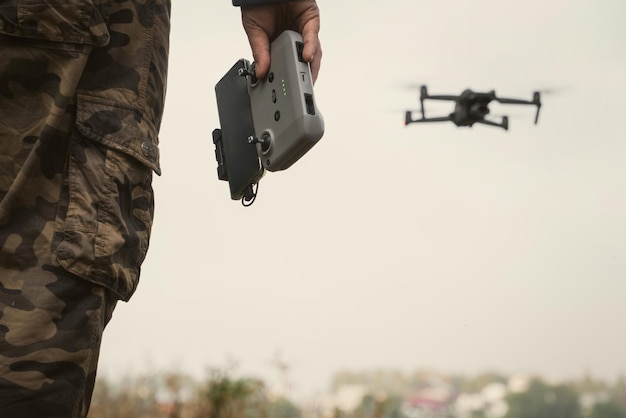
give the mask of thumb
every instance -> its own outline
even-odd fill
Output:
[[[250,28],[247,32],[249,41],[256,67],[256,77],[263,79],[267,74],[270,64],[270,43],[266,32],[261,29],[254,29]]]

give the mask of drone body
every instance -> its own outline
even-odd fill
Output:
[[[406,111],[405,118],[405,126],[412,123],[435,122],[440,122],[449,121],[460,127],[463,126],[471,127],[476,123],[484,124],[508,129],[508,116],[503,116],[501,122],[485,119],[489,112],[489,107],[490,102],[495,101],[504,104],[512,104],[533,105],[537,107],[537,111],[535,119],[537,125],[541,104],[539,92],[535,92],[531,101],[496,97],[495,91],[483,93],[474,91],[467,89],[457,96],[451,95],[429,95],[426,86],[422,86],[420,92],[421,118],[413,119],[413,111]],[[424,104],[425,99],[451,101],[455,101],[455,110],[447,116],[427,118],[425,115]]]

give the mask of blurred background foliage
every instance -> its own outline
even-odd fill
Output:
[[[206,378],[199,381],[175,372],[164,372],[119,380],[115,382],[105,378],[98,378],[88,418],[479,418],[626,418],[626,378],[610,383],[587,376],[575,381],[551,383],[539,377],[530,377],[522,390],[508,392],[504,398],[508,408],[503,412],[497,413],[485,408],[463,413],[454,407],[461,394],[474,394],[493,384],[505,385],[510,379],[507,375],[492,372],[479,374],[475,376],[451,375],[425,370],[409,374],[393,371],[337,372],[330,383],[327,398],[340,391],[342,387],[357,386],[368,388],[352,408],[328,407],[314,400],[296,402],[290,399],[288,390],[277,391],[258,378],[237,375],[232,367],[208,369]],[[452,394],[446,407],[437,410],[406,408],[407,403],[414,395],[425,388],[448,387]]]

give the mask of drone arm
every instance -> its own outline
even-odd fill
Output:
[[[503,121],[499,123],[489,120],[485,119],[477,120],[476,123],[480,123],[483,124],[502,128],[506,130],[508,130],[508,117],[504,116],[502,120]]]
[[[422,97],[422,100],[425,99],[437,100],[454,101],[458,100],[459,96],[447,95],[430,95]]]
[[[531,101],[514,99],[502,98],[496,98],[495,100],[503,104],[510,104],[529,105],[533,105],[537,106],[537,110],[534,123],[537,124],[538,122],[539,114],[541,106],[541,103],[539,99],[538,93],[535,93],[534,99]]]
[[[538,122],[539,114],[541,106],[541,100],[539,92],[534,92],[532,101],[504,98],[495,98],[495,100],[503,104],[516,104],[529,105],[533,105],[537,106],[537,110],[535,120],[535,124],[539,123]]]
[[[528,105],[532,105],[537,104],[532,101],[515,99],[503,98],[497,98],[496,96],[495,100],[503,104],[517,104]]]
[[[413,119],[409,119],[409,112],[407,112],[406,125],[410,123],[415,123],[436,122],[443,122],[452,121],[452,120],[451,116],[439,117],[427,118]]]

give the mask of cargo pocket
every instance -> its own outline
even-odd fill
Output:
[[[64,190],[66,196],[61,200],[67,202],[67,207],[61,209],[55,225],[59,240],[56,250],[58,263],[67,270],[81,277],[109,288],[124,300],[128,300],[136,288],[139,279],[140,267],[146,256],[153,221],[154,203],[152,184],[152,172],[160,173],[157,131],[153,125],[143,118],[139,111],[130,107],[123,107],[101,98],[79,95],[77,103],[76,132],[70,144],[67,175]]]

